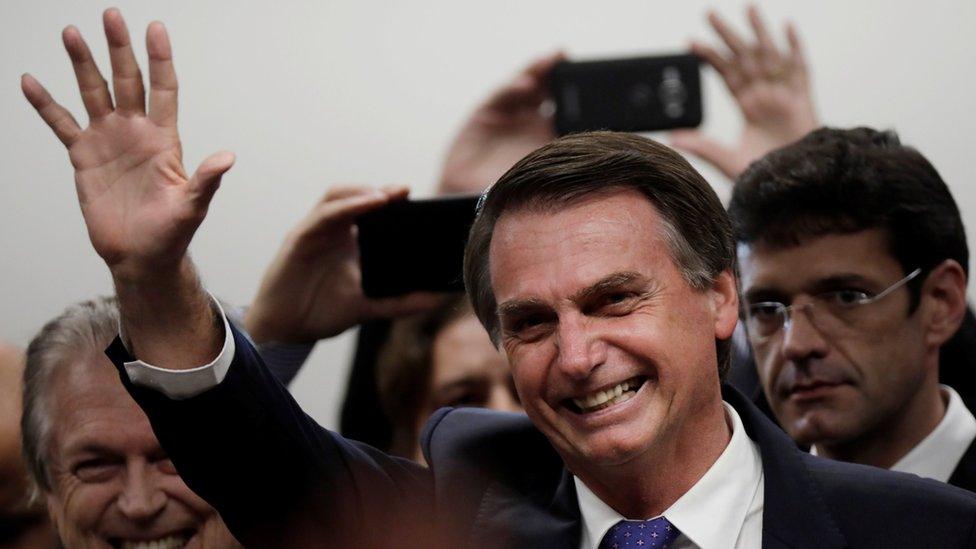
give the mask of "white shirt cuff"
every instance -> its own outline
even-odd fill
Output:
[[[175,400],[187,399],[200,394],[220,384],[226,375],[235,354],[235,341],[227,317],[218,301],[211,295],[211,305],[222,320],[224,329],[224,344],[218,356],[209,364],[185,370],[174,370],[157,367],[139,360],[124,363],[124,368],[129,379],[133,384],[152,388]],[[120,324],[120,337],[124,345],[128,346]]]

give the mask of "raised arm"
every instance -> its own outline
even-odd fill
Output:
[[[77,195],[93,247],[110,268],[119,301],[123,326],[132,352],[141,359],[167,369],[186,369],[212,361],[222,345],[223,331],[211,311],[209,298],[201,286],[186,250],[225,172],[233,165],[234,155],[224,151],[208,157],[191,176],[184,169],[177,125],[177,83],[169,37],[161,22],[150,23],[146,36],[150,87],[147,108],[143,79],[132,50],[129,33],[118,9],[108,9],[103,18],[111,58],[113,97],[78,29],[70,25],[63,32],[63,42],[72,62],[90,125],[83,129],[68,111],[56,102],[37,80],[26,73],[22,78],[22,90],[29,101],[66,147],[74,169]]]
[[[750,43],[744,40],[715,11],[708,15],[709,22],[727,48],[725,53],[699,40],[692,43],[692,51],[717,71],[735,100],[744,121],[738,141],[731,145],[722,143],[698,130],[684,130],[671,133],[671,143],[675,147],[695,155],[712,164],[733,181],[752,162],[774,149],[790,144],[819,126],[812,96],[808,67],[796,29],[791,23],[786,25],[787,51],[780,51],[755,6],[748,8],[748,18],[755,37]]]

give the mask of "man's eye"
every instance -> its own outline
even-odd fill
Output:
[[[93,483],[105,482],[114,478],[121,468],[121,464],[117,462],[105,459],[90,459],[82,462],[75,466],[74,473],[82,482]]]
[[[748,308],[749,317],[760,322],[770,322],[776,320],[780,316],[780,312],[786,307],[782,304],[770,302],[765,302],[752,305]]]
[[[829,304],[845,306],[856,305],[870,298],[868,294],[860,290],[846,289],[823,293],[819,296],[821,300]]]
[[[533,315],[519,319],[512,323],[508,331],[513,335],[521,339],[533,339],[544,334],[548,324],[548,319],[542,315]]]
[[[626,305],[632,302],[636,294],[632,292],[615,292],[603,295],[601,306],[611,312],[620,312],[626,309]]]
[[[166,474],[174,475],[178,474],[178,473],[172,461],[168,458],[162,458],[158,460],[157,459],[156,464],[160,471]]]

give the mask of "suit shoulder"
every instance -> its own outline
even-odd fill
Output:
[[[561,460],[542,433],[538,431],[524,414],[497,412],[475,408],[444,408],[435,413],[425,426],[422,444],[429,463],[433,466],[455,465],[494,469],[496,474],[510,469],[519,470],[534,470],[550,468],[555,465],[561,466]]]
[[[803,459],[811,474],[822,488],[827,505],[851,542],[863,537],[865,542],[876,543],[890,535],[894,547],[903,544],[908,531],[895,525],[912,525],[912,536],[916,539],[936,539],[948,546],[969,546],[976,534],[976,494],[944,483],[910,474],[895,472],[874,467],[828,460],[804,454]]]

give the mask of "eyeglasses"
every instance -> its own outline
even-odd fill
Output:
[[[866,306],[879,301],[910,281],[921,273],[921,268],[918,268],[874,296],[861,291],[848,289],[828,291],[811,296],[810,302],[788,306],[779,302],[760,302],[748,306],[746,319],[750,337],[762,341],[775,335],[783,328],[790,329],[793,312],[803,311],[812,322],[823,334],[837,334],[856,327],[861,321],[865,320]]]

